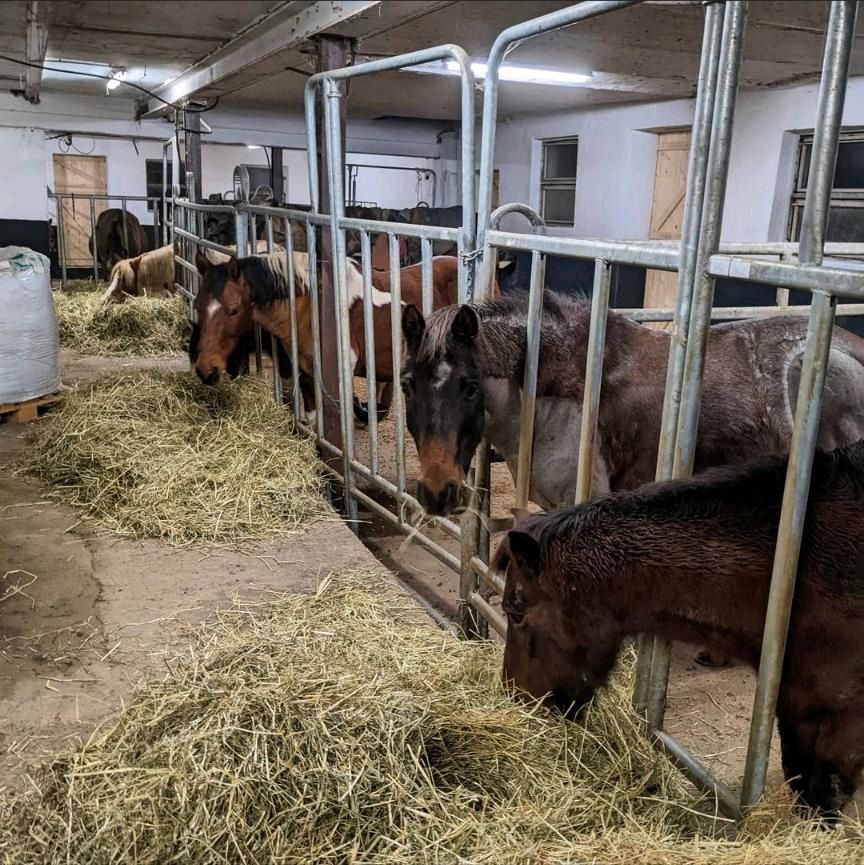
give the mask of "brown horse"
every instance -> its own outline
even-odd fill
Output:
[[[417,446],[421,469],[416,496],[430,514],[449,514],[459,505],[459,490],[475,449],[483,434],[507,461],[514,475],[518,450],[522,373],[525,364],[527,303],[525,297],[513,297],[479,307],[452,307],[432,314],[427,322],[417,309],[406,308],[402,319],[407,348],[403,379],[408,426]],[[789,317],[728,323],[710,328],[695,468],[744,462],[753,455],[785,453],[788,448],[807,325],[806,319]],[[608,320],[601,398],[593,468],[594,493],[635,488],[654,479],[670,337],[667,333],[651,330],[612,313]],[[569,301],[547,292],[544,300],[531,483],[531,499],[546,508],[568,505],[574,501],[590,303]],[[829,449],[864,439],[864,339],[837,328],[832,343],[819,445]]]
[[[97,219],[94,233],[89,240],[90,255],[95,254],[102,273],[102,278],[106,279],[116,263],[122,260],[135,258],[149,250],[149,243],[146,234],[137,217],[127,211],[126,216],[126,231],[124,239],[123,220],[123,209],[111,208],[102,212]]]
[[[503,605],[508,621],[503,676],[518,692],[543,699],[573,718],[607,680],[624,638],[640,632],[701,645],[758,666],[786,471],[786,458],[772,457],[735,467],[714,469],[693,480],[650,484],[634,492],[614,494],[583,506],[540,515],[518,512],[516,524],[494,555],[493,566],[506,579]],[[864,441],[830,453],[816,453],[777,712],[784,775],[802,804],[835,814],[853,795],[864,765],[864,546]]]

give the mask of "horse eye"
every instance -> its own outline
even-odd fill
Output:
[[[512,611],[507,614],[511,624],[514,626],[518,627],[523,624],[525,616],[523,611]]]
[[[401,385],[403,392],[406,396],[412,394],[414,386],[413,380],[406,378],[402,378]]]
[[[468,382],[464,388],[464,392],[467,399],[474,399],[478,396],[479,392],[479,385],[475,382]]]
[[[226,308],[226,315],[230,317],[234,317],[234,316],[238,315],[240,310],[239,307]]]

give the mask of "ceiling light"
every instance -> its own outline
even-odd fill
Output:
[[[126,70],[117,70],[111,73],[110,78],[107,82],[105,91],[110,92],[116,89],[126,78]]]
[[[248,149],[253,150],[262,149],[262,147],[263,146],[250,144],[246,146]]]
[[[571,87],[578,86],[592,80],[591,72],[573,72],[544,68],[502,64],[497,72],[500,80],[524,83]],[[407,71],[429,74],[459,75],[459,65],[454,61],[447,61],[446,63],[432,62],[406,68]],[[476,78],[485,79],[488,69],[488,64],[479,62],[471,62],[471,68]]]

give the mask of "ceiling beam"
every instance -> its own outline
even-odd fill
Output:
[[[42,66],[46,57],[48,38],[48,3],[44,0],[28,0],[26,14],[26,40],[25,44],[26,60],[33,65],[26,67],[24,93],[24,97],[33,104],[38,104],[42,77]]]
[[[271,14],[265,16],[224,45],[194,64],[174,80],[160,88],[155,92],[162,100],[175,104],[252,67],[288,49],[294,48],[312,37],[321,34],[379,6],[382,0],[320,0],[298,10],[298,4],[289,2]],[[164,102],[151,98],[138,116],[148,117],[164,109]]]

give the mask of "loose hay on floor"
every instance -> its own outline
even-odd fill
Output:
[[[331,514],[324,502],[321,469],[311,440],[296,431],[290,412],[274,403],[267,381],[249,378],[213,387],[204,386],[192,373],[143,370],[132,373],[109,375],[89,386],[82,385],[66,394],[60,406],[35,427],[20,468],[43,480],[52,496],[78,507],[114,532],[135,538],[159,538],[174,544],[215,543],[234,546],[295,532],[310,520]]]
[[[489,644],[465,643],[418,621],[418,610],[379,577],[357,573],[330,576],[316,595],[279,597],[257,605],[240,605],[203,628],[190,650],[163,681],[148,684],[81,749],[59,759],[33,781],[38,792],[7,801],[0,825],[0,845],[8,865],[207,863],[367,863],[381,865],[429,863],[654,863],[740,865],[842,865],[861,862],[863,844],[791,819],[788,804],[769,807],[734,841],[709,840],[696,810],[705,805],[645,737],[629,708],[629,663],[579,726],[513,703],[499,686],[500,652]]]
[[[186,350],[190,331],[184,299],[180,298],[131,297],[120,303],[103,303],[101,291],[55,291],[54,296],[61,346],[86,354],[115,356],[175,354]]]

